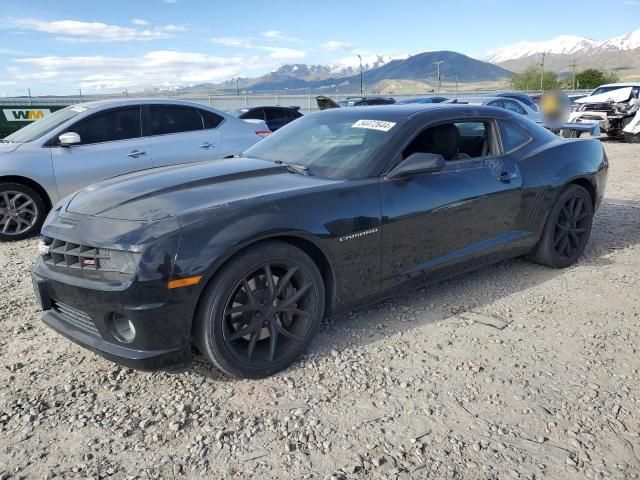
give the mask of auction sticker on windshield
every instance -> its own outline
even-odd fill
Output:
[[[397,124],[392,122],[377,120],[359,120],[353,124],[351,128],[362,128],[376,130],[380,131],[387,132]]]

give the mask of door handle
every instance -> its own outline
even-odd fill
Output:
[[[126,155],[132,158],[137,158],[141,156],[146,155],[146,153],[145,151],[134,150],[132,151]]]
[[[499,182],[508,183],[517,177],[516,173],[509,172],[507,171],[502,171],[498,177]]]
[[[207,142],[205,142],[199,146],[202,148],[206,149],[216,147],[216,144],[211,143]]]

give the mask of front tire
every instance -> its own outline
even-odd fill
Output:
[[[587,190],[579,185],[571,184],[563,189],[548,216],[540,240],[529,257],[534,262],[554,268],[564,268],[574,264],[583,252],[588,240],[591,230],[593,218],[593,202]]]
[[[12,241],[19,240],[33,236],[39,233],[46,216],[46,207],[43,199],[35,190],[23,184],[11,182],[2,182],[0,185],[0,241]]]
[[[207,286],[195,319],[194,342],[203,354],[218,368],[228,375],[244,378],[261,378],[272,374],[290,365],[306,348],[320,326],[324,311],[325,290],[321,274],[312,259],[298,248],[280,241],[269,241],[250,248],[231,259]]]

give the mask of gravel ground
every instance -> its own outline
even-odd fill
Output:
[[[324,326],[305,357],[285,372],[261,381],[238,381],[223,377],[200,358],[184,371],[143,373],[121,368],[65,340],[42,325],[33,299],[28,270],[36,255],[36,239],[0,246],[0,480],[67,478],[292,478],[337,479],[350,478],[583,479],[634,479],[640,477],[640,193],[640,146],[605,142],[611,163],[606,201],[598,212],[586,254],[576,266],[559,272],[517,258],[336,319]]]

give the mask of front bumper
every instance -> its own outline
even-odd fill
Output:
[[[43,309],[43,322],[58,333],[116,363],[141,370],[150,370],[188,361],[191,354],[191,326],[197,300],[197,295],[194,288],[169,290],[163,281],[145,282],[136,282],[116,288],[68,276],[49,270],[42,260],[38,260],[32,271],[35,290]],[[128,318],[135,328],[135,337],[129,342],[124,342],[113,325],[114,314]]]

